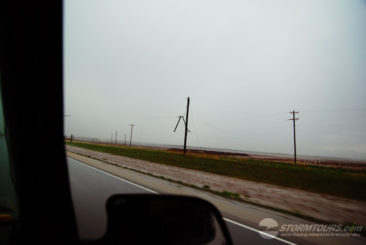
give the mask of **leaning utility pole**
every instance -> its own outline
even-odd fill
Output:
[[[131,128],[130,141],[130,147],[132,144],[132,138],[133,128],[135,125],[134,124],[130,124]]]
[[[186,118],[185,120],[184,117],[185,116],[178,116],[178,118],[179,118],[174,130],[174,132],[175,132],[179,124],[180,120],[184,120],[183,121],[185,124],[185,129],[184,146],[184,154],[186,154],[186,147],[187,137],[187,133],[191,131],[188,128],[188,119],[189,111],[190,99],[188,96],[187,101]]]
[[[299,113],[300,112],[295,112],[294,110],[291,112],[289,113],[293,115],[293,118],[288,120],[292,120],[293,122],[293,127],[294,143],[294,162],[296,163],[297,158],[296,153],[296,136],[295,121],[298,120],[299,120],[299,118],[295,118],[295,114]]]
[[[187,101],[186,117],[185,126],[185,130],[184,145],[184,154],[186,154],[186,145],[187,141],[188,125],[188,119],[189,111],[190,99],[188,96]]]

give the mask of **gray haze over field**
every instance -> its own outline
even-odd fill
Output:
[[[217,1],[207,0],[125,1],[65,0],[64,49],[65,113],[72,116],[65,118],[65,135],[73,134],[77,137],[92,137],[110,140],[112,132],[118,130],[118,140],[124,141],[124,133],[129,140],[130,124],[135,123],[133,141],[162,144],[183,144],[184,124],[179,125],[177,132],[173,133],[178,115],[185,115],[186,97],[191,97],[188,145],[195,146],[293,154],[293,134],[290,110],[300,111],[296,125],[298,154],[346,157],[366,160],[366,1],[356,0],[289,0]]]

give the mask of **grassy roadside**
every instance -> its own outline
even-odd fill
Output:
[[[161,150],[157,150],[125,147],[93,144],[77,142],[71,143],[67,142],[66,144],[92,150],[144,160],[174,166],[198,170],[243,179],[290,187],[348,198],[366,201],[366,172],[350,170],[311,166],[303,166],[291,164],[259,160],[249,159],[220,158],[218,159],[206,158],[201,156],[189,155],[185,156],[181,154],[173,153]]]

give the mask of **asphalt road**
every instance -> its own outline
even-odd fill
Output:
[[[154,191],[110,174],[67,157],[68,162],[70,182],[75,213],[77,220],[80,239],[96,239],[100,237],[105,233],[106,227],[106,219],[105,204],[107,200],[111,195],[119,193],[150,193]],[[249,227],[228,219],[225,219],[233,240],[234,244],[287,244],[277,239],[265,239]]]

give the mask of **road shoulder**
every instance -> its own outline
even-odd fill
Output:
[[[312,222],[271,210],[266,209],[250,204],[224,198],[216,195],[175,183],[166,180],[142,173],[109,163],[67,151],[67,156],[78,161],[113,175],[124,179],[159,193],[198,196],[214,204],[222,213],[227,218],[253,228],[258,229],[258,223],[263,219],[269,217],[276,220],[280,224],[309,224]],[[301,238],[294,238],[290,240],[297,243],[316,244],[342,244],[341,239]],[[358,244],[358,239],[352,239],[354,244]]]

